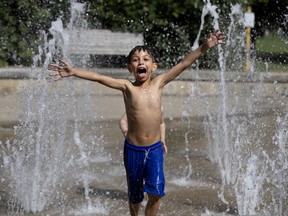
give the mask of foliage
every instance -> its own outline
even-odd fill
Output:
[[[161,57],[160,61],[169,65],[177,62],[191,46],[197,35],[200,24],[201,11],[204,4],[204,0],[183,0],[179,1],[171,0],[144,0],[140,1],[132,0],[79,0],[76,2],[84,2],[88,5],[86,14],[88,22],[90,28],[98,28],[109,29],[115,31],[126,31],[144,34],[145,43],[155,48]],[[2,0],[0,4],[1,9],[0,14],[0,65],[30,65],[32,56],[37,48],[39,33],[42,29],[47,33],[52,21],[59,17],[66,23],[69,18],[70,12],[70,1],[68,0]],[[284,23],[283,16],[274,16],[280,14],[279,10],[285,10],[288,0],[277,1],[271,0],[247,0],[243,1],[235,0],[210,0],[212,4],[219,6],[221,16],[225,16],[229,13],[231,4],[242,2],[243,8],[247,4],[251,4],[253,9],[257,14],[255,31],[259,36],[264,34],[265,28],[274,29],[281,23],[284,32],[287,32],[287,27]],[[211,24],[206,24],[203,36],[212,30]],[[225,19],[221,19],[221,26],[226,26]],[[210,17],[206,17],[205,23],[211,23]]]
[[[160,62],[167,62],[169,65],[175,63],[178,59],[189,46],[196,35],[196,32],[199,27],[200,18],[203,1],[199,0],[193,1],[185,0],[187,1],[161,0],[156,1],[152,0],[141,1],[137,2],[129,0],[107,1],[103,0],[101,1],[92,1],[89,12],[90,23],[92,28],[98,28],[111,29],[117,31],[126,31],[143,33],[146,44],[158,50],[159,56],[163,57]]]
[[[31,57],[37,48],[37,43],[39,31],[44,29],[48,29],[52,20],[55,18],[53,10],[60,11],[58,15],[64,16],[63,9],[67,8],[68,2],[64,1],[60,4],[55,1],[44,1],[22,0],[1,0],[0,5],[1,9],[0,14],[0,64],[5,65],[31,65]]]

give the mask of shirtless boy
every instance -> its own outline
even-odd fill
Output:
[[[166,125],[164,119],[164,115],[163,108],[161,105],[161,116],[162,114],[160,126],[161,142],[162,142],[165,154],[169,151],[168,150],[166,143]],[[127,115],[125,112],[119,122],[119,125],[120,129],[124,136],[126,139],[126,137],[128,130],[128,124]]]
[[[161,198],[165,195],[164,191],[165,183],[163,168],[163,149],[161,139],[160,125],[162,120],[161,107],[161,97],[164,86],[176,78],[181,73],[190,66],[205,52],[209,49],[219,44],[223,44],[222,40],[225,36],[223,32],[218,30],[214,33],[209,35],[206,41],[195,50],[187,54],[182,61],[170,69],[152,79],[151,75],[157,68],[153,52],[144,46],[138,46],[132,49],[128,57],[128,70],[135,76],[135,81],[131,82],[130,80],[122,79],[117,79],[94,72],[70,67],[68,63],[61,61],[62,65],[54,64],[49,65],[48,69],[54,71],[50,76],[55,76],[55,80],[66,77],[73,76],[97,82],[111,88],[121,91],[123,95],[127,117],[128,124],[129,126],[124,144],[124,161],[128,186],[129,206],[131,216],[137,216],[140,205],[144,197],[144,192],[148,193],[148,201],[145,210],[145,216],[156,216],[159,208]]]

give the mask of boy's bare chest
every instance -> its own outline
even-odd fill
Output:
[[[143,106],[149,108],[146,106],[158,106],[161,100],[159,92],[153,89],[138,89],[132,93],[131,98],[131,102],[136,106]]]

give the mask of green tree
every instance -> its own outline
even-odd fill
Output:
[[[140,1],[130,0],[78,0],[78,2],[84,2],[88,5],[86,14],[88,22],[90,28],[95,28],[108,29],[116,31],[126,31],[138,33],[142,33],[145,39],[145,43],[155,48],[161,57],[160,61],[167,63],[165,66],[176,63],[179,59],[191,46],[197,35],[200,24],[201,12],[204,4],[203,0],[184,0],[180,1],[170,0],[144,0]],[[30,65],[32,55],[37,49],[37,45],[41,43],[38,38],[41,30],[48,32],[52,22],[60,16],[65,24],[69,18],[70,12],[70,0],[64,0],[60,1],[54,0],[1,0],[0,5],[1,9],[0,14],[0,65]],[[247,5],[251,4],[256,16],[256,26],[254,31],[261,35],[268,28],[278,28],[280,25],[286,34],[287,28],[283,11],[287,11],[288,0],[277,1],[273,0],[247,0],[243,1],[235,0],[210,0],[212,4],[217,5],[220,16],[220,26],[227,26],[227,20],[231,5],[237,3],[241,3],[244,11]],[[211,21],[211,17],[207,16],[205,22],[205,29],[202,35],[205,35],[212,30]]]
[[[69,12],[66,8],[69,8],[67,0],[62,1],[62,3],[58,5],[57,1],[44,1],[22,0],[1,0],[0,5],[1,9],[0,14],[0,65],[4,66],[7,65],[22,65],[26,66],[31,64],[31,58],[37,47],[40,30],[46,30],[50,27],[51,21],[55,19],[55,15],[59,16],[63,16]]]
[[[203,4],[202,0],[191,1],[187,0],[183,1],[165,0],[149,0],[136,2],[136,1],[129,0],[107,1],[104,0],[100,1],[92,1],[89,10],[89,22],[92,28],[100,28],[109,29],[117,31],[127,31],[139,33],[142,33],[146,44],[149,45],[159,51],[159,56],[163,57],[160,61],[168,64],[173,64],[178,61],[179,55],[182,55],[189,47],[191,42],[195,37],[199,26],[201,10]]]

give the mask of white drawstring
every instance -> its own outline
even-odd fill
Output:
[[[150,159],[148,156],[148,155],[150,151],[150,149],[146,150],[145,149],[145,154],[144,163],[143,161],[144,165],[146,163],[146,159]]]

